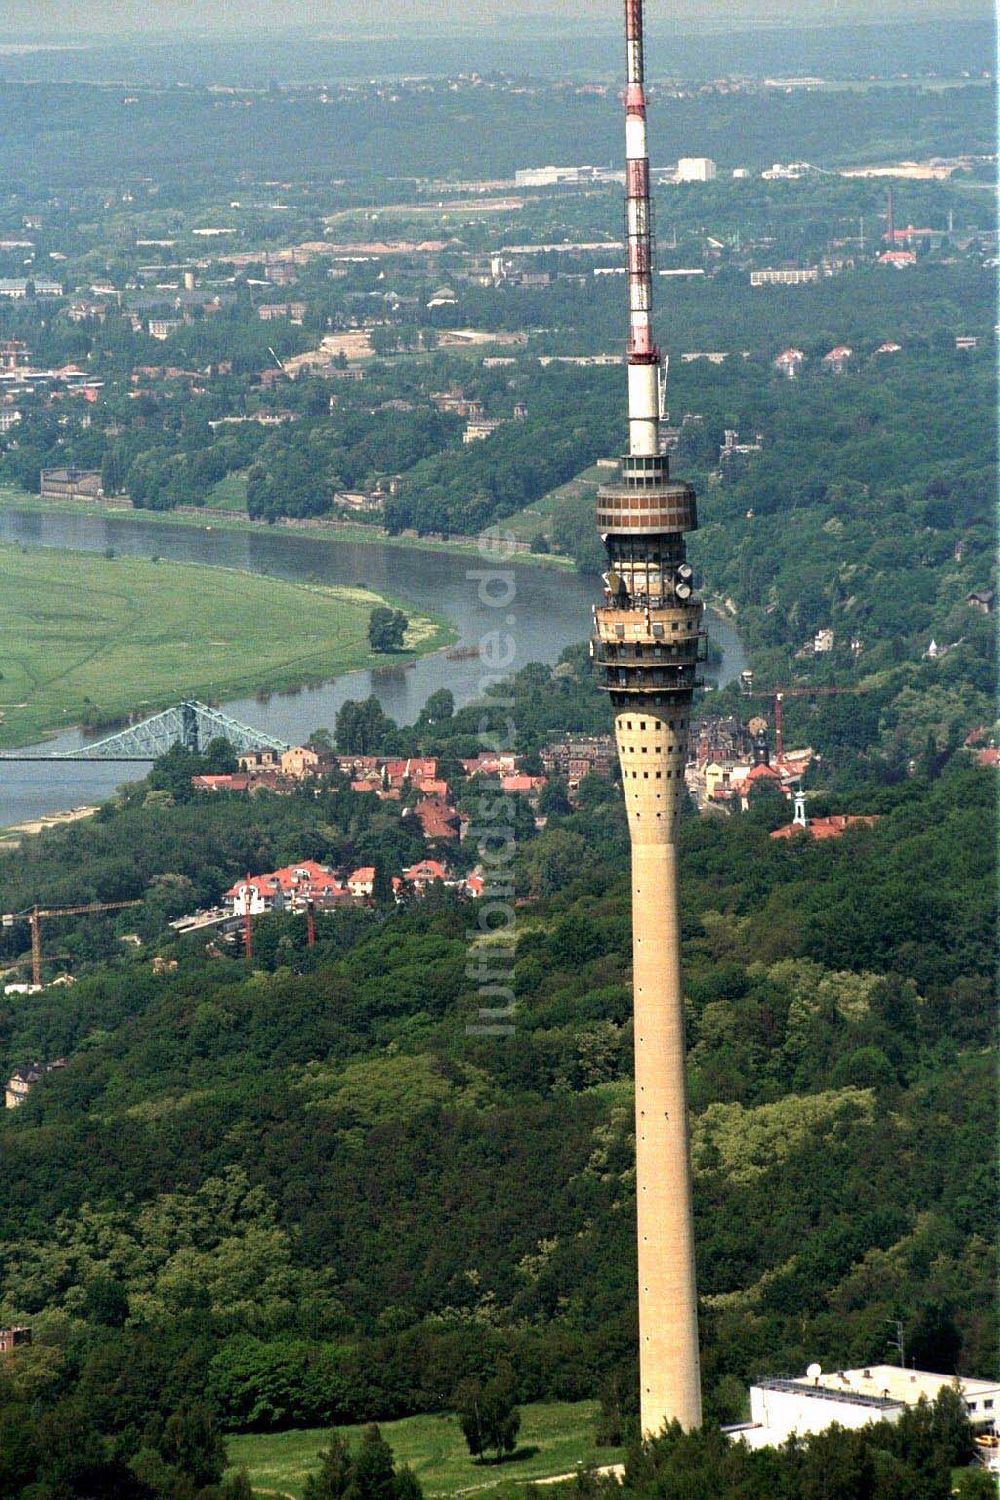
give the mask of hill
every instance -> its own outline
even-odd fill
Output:
[[[141,931],[167,966],[119,957],[76,984],[70,1005],[57,991],[5,1004],[3,1062],[64,1055],[70,1061],[0,1121],[0,1220],[18,1227],[3,1246],[2,1322],[29,1322],[36,1340],[0,1388],[11,1421],[27,1422],[25,1389],[43,1411],[78,1399],[98,1433],[127,1457],[193,1386],[228,1430],[324,1426],[447,1410],[458,1378],[511,1365],[521,1401],[601,1399],[608,1418],[622,1422],[632,1404],[634,1301],[628,926],[624,823],[613,786],[520,845],[516,1034],[507,1040],[469,1035],[481,1002],[468,949],[469,912],[446,895],[405,910],[328,916],[311,951],[299,922],[275,923],[254,972],[162,934],[168,881],[154,881]],[[746,1381],[760,1372],[866,1363],[883,1350],[885,1319],[902,1317],[916,1363],[988,1373],[996,1362],[990,1235],[993,1212],[990,944],[993,794],[988,776],[957,758],[941,776],[869,794],[880,822],[826,845],[771,840],[766,810],[727,824],[687,819],[682,836],[683,906],[705,1386],[712,1418],[739,1417]],[[284,801],[278,815],[250,803],[231,831],[218,811],[191,840],[198,806],[108,809],[100,823],[31,840],[7,862],[43,883],[73,853],[79,869],[102,847],[170,872],[192,857],[220,883],[243,868],[248,840],[349,837],[349,793]]]

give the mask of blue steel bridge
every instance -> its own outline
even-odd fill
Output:
[[[203,751],[212,740],[225,739],[237,754],[247,754],[263,750],[286,751],[288,744],[264,732],[236,721],[220,711],[196,700],[188,700],[107,737],[70,751],[43,753],[14,751],[0,755],[0,760],[44,762],[67,761],[100,762],[152,762],[178,744],[194,752]]]

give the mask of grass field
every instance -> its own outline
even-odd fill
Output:
[[[126,558],[0,546],[0,748],[32,743],[45,733],[81,722],[104,723],[169,705],[185,695],[216,701],[328,679],[345,671],[386,660],[371,655],[367,640],[368,615],[379,596],[360,589],[310,587],[231,570]],[[449,643],[453,636],[446,626],[422,616],[412,616],[406,648],[421,653]]]
[[[529,506],[500,523],[501,529],[512,532],[516,539],[531,542],[539,533],[550,540],[554,512],[563,506],[566,501],[578,502],[581,510],[589,516],[598,486],[608,478],[607,472],[595,465],[583,471],[565,484],[549,492],[533,505]]]
[[[212,486],[205,496],[204,509],[219,509],[245,512],[247,503],[247,478],[245,473],[231,473]]]
[[[517,1488],[531,1481],[572,1472],[580,1462],[614,1463],[622,1457],[620,1449],[595,1449],[594,1440],[597,1402],[531,1404],[522,1407],[517,1456],[501,1465],[473,1463],[454,1415],[420,1416],[379,1424],[399,1463],[408,1463],[429,1496],[457,1496],[478,1491]],[[328,1443],[329,1431],[324,1428],[274,1434],[244,1434],[226,1439],[230,1466],[246,1468],[256,1491],[277,1492],[300,1499],[306,1478],[317,1466],[317,1455]],[[358,1441],[362,1428],[348,1427],[339,1430],[352,1446]]]

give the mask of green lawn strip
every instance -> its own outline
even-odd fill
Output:
[[[596,1449],[594,1437],[598,1403],[592,1402],[535,1404],[522,1407],[517,1456],[501,1464],[477,1464],[471,1459],[455,1415],[419,1416],[378,1424],[398,1463],[410,1465],[428,1495],[452,1496],[521,1486],[535,1480],[573,1472],[580,1463],[612,1464],[621,1460],[621,1449]],[[269,1489],[301,1498],[307,1476],[318,1467],[318,1453],[329,1444],[329,1429],[319,1428],[271,1434],[243,1434],[227,1437],[228,1463],[234,1468],[246,1467],[255,1490],[262,1493]],[[350,1445],[356,1445],[363,1428],[358,1426],[339,1429]]]
[[[236,472],[227,475],[208,490],[204,502],[205,509],[219,509],[230,511],[246,512],[247,498],[247,475],[242,472]]]
[[[504,520],[500,525],[502,529],[508,531],[518,540],[531,542],[540,534],[551,540],[554,515],[568,501],[578,502],[582,513],[592,508],[597,489],[607,478],[607,471],[594,464],[563,485],[549,492],[536,502]]]
[[[79,722],[110,722],[138,712],[150,712],[188,696],[217,701],[328,680],[350,670],[384,664],[388,658],[371,654],[367,639],[368,615],[382,597],[364,589],[299,584],[224,568],[0,545],[0,747],[13,748]],[[442,621],[411,614],[407,651],[422,654],[453,642],[455,632]]]

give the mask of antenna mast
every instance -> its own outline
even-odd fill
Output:
[[[629,454],[650,456],[659,452],[661,356],[652,334],[652,282],[653,240],[649,164],[647,143],[642,0],[626,0],[626,46],[627,78],[625,97],[626,123],[626,242],[629,303],[629,322],[627,356],[628,376]]]

